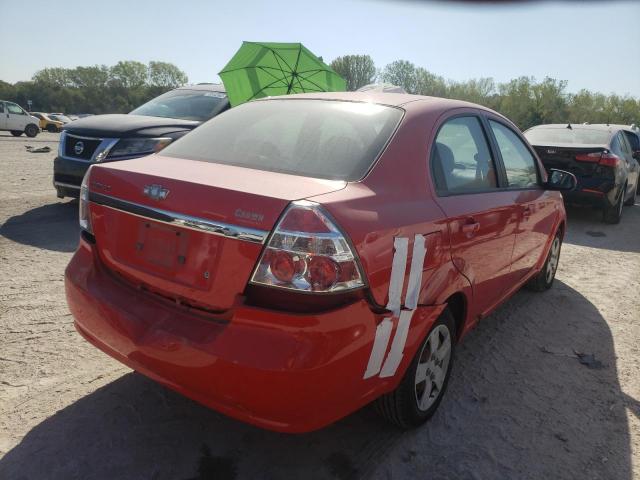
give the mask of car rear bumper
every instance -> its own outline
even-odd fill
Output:
[[[615,185],[614,180],[594,178],[578,178],[578,185],[575,190],[567,192],[563,192],[563,197],[565,203],[583,205],[587,205],[597,207],[609,206],[615,204],[619,194],[619,187]]]
[[[174,305],[149,293],[141,292],[117,278],[101,264],[94,247],[83,239],[66,271],[66,295],[77,329],[93,345],[135,370],[184,395],[234,418],[269,429],[288,432],[305,432],[323,427],[362,407],[381,394],[395,388],[423,337],[442,310],[442,306],[419,308],[414,316],[400,367],[394,377],[363,379],[378,323],[384,318],[372,312],[365,300],[321,314],[294,314],[246,306],[238,302],[226,318],[218,319]]]

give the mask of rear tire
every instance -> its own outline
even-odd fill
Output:
[[[22,135],[25,132],[19,131],[12,130],[12,131],[9,132],[15,137],[18,137]]]
[[[52,124],[48,124],[46,128],[48,132],[52,133],[56,133],[59,131],[57,127],[56,126]]]
[[[456,335],[455,330],[455,319],[447,307],[442,313],[422,343],[406,372],[401,382],[395,390],[378,398],[375,402],[376,409],[381,416],[391,423],[403,429],[409,429],[417,427],[426,422],[436,411],[446,390],[453,362]]]
[[[615,224],[619,223],[622,215],[623,208],[624,202],[624,198],[626,194],[626,184],[618,200],[615,205],[609,206],[605,206],[603,212],[603,222],[611,224]]]
[[[25,134],[28,135],[26,136],[31,138],[36,137],[40,129],[33,124],[28,124],[25,129]]]
[[[541,271],[529,281],[526,285],[529,289],[538,292],[542,292],[550,289],[553,284],[559,261],[562,243],[561,233],[558,231],[555,236],[550,249],[546,260]]]
[[[625,206],[633,206],[635,203],[635,199],[638,187],[636,185],[636,192],[633,192],[633,193],[624,203]],[[625,193],[626,195],[626,192]]]

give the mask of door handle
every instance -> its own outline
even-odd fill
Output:
[[[480,227],[480,223],[476,221],[472,218],[468,218],[465,222],[461,227],[462,232],[469,238],[473,237]]]

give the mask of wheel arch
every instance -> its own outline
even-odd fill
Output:
[[[456,330],[456,342],[460,340],[464,330],[468,309],[468,304],[467,299],[464,293],[459,291],[448,297],[445,301],[446,304],[454,318]]]

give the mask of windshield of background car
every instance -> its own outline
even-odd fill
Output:
[[[561,128],[547,128],[541,127],[528,130],[524,135],[531,144],[538,145],[573,144],[607,145],[612,134],[609,131],[589,128],[583,128],[575,126],[571,129],[565,127]]]
[[[170,118],[198,121],[204,121],[208,120],[221,111],[228,101],[225,93],[201,90],[178,89],[168,92],[155,98],[132,111],[131,114]]]
[[[355,181],[362,179],[371,167],[391,137],[402,117],[403,111],[397,108],[368,103],[318,100],[289,99],[250,102],[234,108],[213,119],[163,150],[161,155],[325,179]]]

